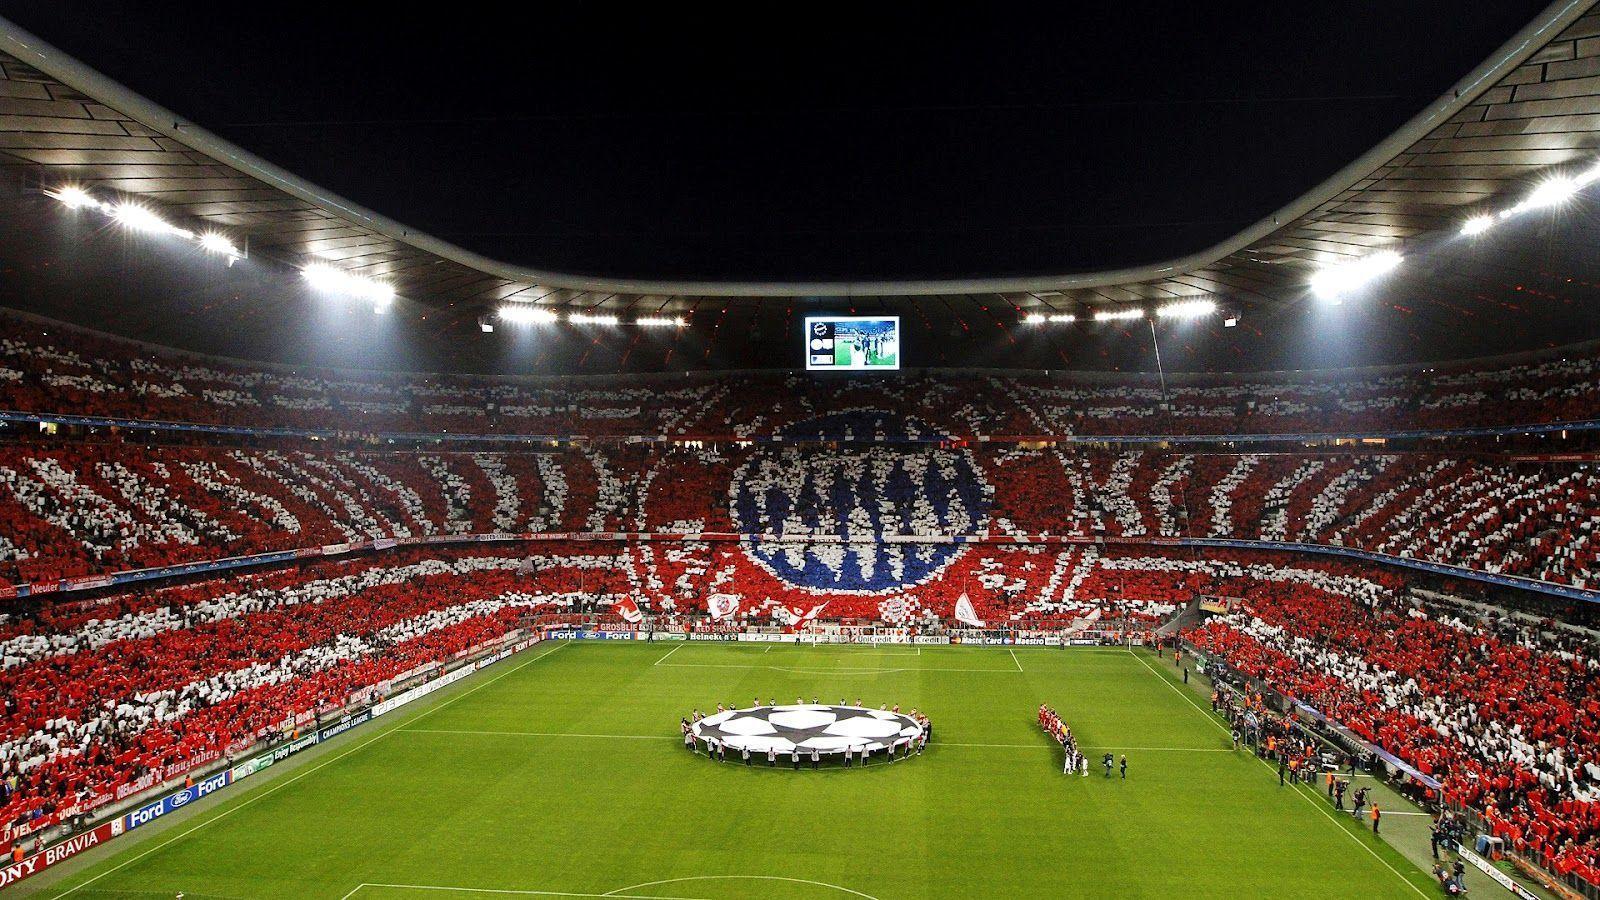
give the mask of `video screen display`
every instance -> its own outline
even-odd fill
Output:
[[[806,369],[816,371],[850,371],[895,370],[900,368],[899,316],[809,316],[805,318]]]

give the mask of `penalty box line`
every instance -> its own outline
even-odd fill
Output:
[[[655,665],[661,667],[741,669],[762,669],[803,674],[829,674],[852,675],[882,673],[928,672],[945,672],[978,674],[987,673],[1021,674],[1021,670],[1016,668],[972,668],[950,667],[814,667],[755,664],[728,664],[682,663],[658,661]]]
[[[906,657],[920,657],[922,653],[922,647],[915,647],[913,652],[886,651],[873,647],[851,651],[879,656]],[[769,653],[774,646],[789,650],[796,649],[823,649],[824,645],[790,645],[777,642],[764,642],[763,654]],[[657,660],[652,664],[657,666],[666,664],[666,660],[692,642],[685,640],[680,642]],[[834,645],[826,645],[831,649]]]

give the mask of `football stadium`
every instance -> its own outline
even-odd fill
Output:
[[[1595,0],[1482,4],[1134,4],[1099,10],[657,10],[575,4],[524,18],[473,8],[0,3],[0,898],[105,900],[616,898],[674,900],[1022,897],[1600,898],[1600,7]]]

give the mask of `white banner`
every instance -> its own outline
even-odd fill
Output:
[[[740,607],[740,598],[735,594],[711,594],[708,600],[708,608],[711,618],[715,620],[721,620],[731,617]]]
[[[985,626],[984,621],[979,618],[968,595],[964,591],[958,598],[955,605],[955,618],[965,624],[981,628]]]

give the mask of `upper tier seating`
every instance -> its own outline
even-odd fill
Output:
[[[897,423],[879,430],[888,437],[937,432],[960,435],[1094,435],[1332,433],[1546,423],[1590,419],[1600,407],[1600,358],[1592,348],[1569,358],[1374,373],[1360,370],[1225,377],[1170,377],[1169,409],[1163,409],[1160,386],[1150,377],[1090,374],[994,373],[903,374],[863,380],[822,380],[775,372],[544,380],[294,370],[202,359],[16,317],[0,317],[0,410],[361,433],[767,436],[827,412],[864,408],[893,408],[923,425]],[[824,433],[843,437],[844,425]]]
[[[817,538],[828,544],[766,553],[761,564],[775,577],[821,589],[865,589],[939,566],[951,549],[917,537],[968,536],[1148,539],[1214,537],[1338,545],[1588,588],[1600,588],[1595,532],[1600,526],[1600,474],[1593,467],[1418,454],[1248,454],[1098,453],[1002,446],[728,447],[719,450],[622,447],[551,453],[266,450],[78,443],[0,445],[0,581],[29,582],[361,540],[450,534],[607,532],[728,533]],[[904,545],[873,545],[884,536],[905,539]]]

